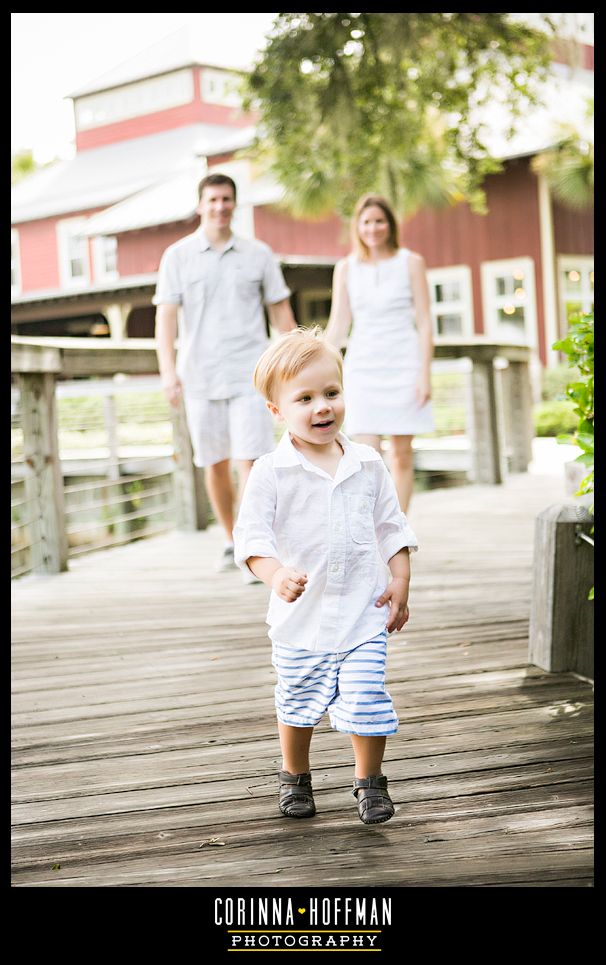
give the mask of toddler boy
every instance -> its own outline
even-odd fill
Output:
[[[303,818],[316,814],[308,756],[313,729],[327,710],[332,727],[351,736],[355,761],[354,791],[361,820],[367,825],[388,821],[395,811],[381,769],[387,735],[397,732],[398,719],[385,685],[387,633],[401,629],[408,620],[409,549],[417,550],[417,540],[400,508],[395,487],[380,455],[371,447],[350,441],[340,430],[344,420],[341,355],[316,329],[297,329],[278,339],[261,356],[254,372],[254,383],[273,415],[287,426],[278,448],[256,460],[246,485],[234,534],[235,561],[272,588],[267,617],[277,678],[275,698],[283,762],[280,777],[279,808],[288,817]],[[386,587],[387,565],[392,579]]]

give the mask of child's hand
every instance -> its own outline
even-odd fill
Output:
[[[272,588],[276,595],[286,602],[294,602],[303,592],[308,579],[306,575],[292,568],[286,567],[282,567],[276,571],[272,579]]]
[[[409,618],[409,611],[407,606],[409,591],[409,584],[408,580],[399,578],[394,578],[378,600],[375,605],[379,608],[390,600],[390,610],[387,625],[387,629],[390,634],[395,630],[401,630]]]

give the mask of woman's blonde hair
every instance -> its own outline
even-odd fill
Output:
[[[388,201],[382,196],[371,193],[362,196],[356,204],[351,223],[351,236],[352,248],[359,259],[364,261],[369,259],[369,249],[360,238],[358,228],[358,223],[362,213],[367,208],[373,206],[379,207],[385,215],[389,226],[389,233],[386,244],[393,250],[397,251],[399,247],[397,222],[393,211]]]
[[[336,363],[339,373],[339,379],[342,383],[342,357],[340,352],[326,340],[322,329],[318,325],[307,328],[300,327],[281,336],[264,351],[257,364],[253,376],[253,384],[265,399],[274,403],[279,385],[293,378],[308,364],[322,354],[327,355]]]

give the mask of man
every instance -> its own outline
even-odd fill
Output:
[[[225,533],[225,546],[218,569],[233,569],[233,532],[236,504],[230,459],[235,461],[241,494],[255,459],[273,448],[273,425],[263,399],[253,388],[252,377],[256,362],[269,343],[262,303],[266,304],[271,326],[281,334],[297,327],[288,300],[290,292],[270,247],[259,241],[240,238],[232,234],[231,223],[236,203],[236,185],[230,177],[218,173],[205,176],[198,186],[200,227],[192,234],[167,247],[161,260],[155,297],[157,353],[163,389],[170,404],[177,407],[183,399],[195,465],[204,468],[205,485],[214,514]],[[181,305],[178,357],[175,348],[179,309]]]

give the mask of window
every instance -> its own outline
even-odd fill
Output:
[[[426,272],[430,295],[431,310],[436,338],[469,337],[473,335],[473,308],[471,278],[471,269],[467,266],[456,266],[447,268],[431,269]]]
[[[201,100],[207,103],[235,107],[239,107],[241,103],[241,98],[237,92],[237,86],[240,80],[239,76],[233,73],[203,68],[200,73]]]
[[[483,263],[481,269],[485,333],[499,341],[516,342],[536,346],[537,339],[536,324],[536,305],[533,261],[530,257]]]
[[[594,263],[592,257],[584,256],[565,256],[558,258],[558,276],[560,303],[561,332],[565,333],[572,315],[593,311],[594,273]]]
[[[117,257],[117,238],[112,236],[99,236],[94,238],[93,246],[95,273],[95,280],[101,281],[106,280],[114,280],[118,278]]]
[[[88,250],[88,239],[80,233],[86,222],[86,218],[74,218],[61,221],[57,223],[59,268],[62,286],[69,288],[85,287],[90,282],[90,272]]]
[[[320,290],[298,291],[298,312],[300,320],[300,324],[304,326],[318,325],[325,329],[330,314],[331,304],[331,291],[322,289]]]
[[[193,78],[191,70],[182,70],[147,79],[107,91],[78,98],[75,103],[77,129],[81,131],[103,125],[189,103],[193,100]]]
[[[21,293],[21,271],[20,260],[19,237],[17,229],[11,229],[11,293],[15,295]]]

